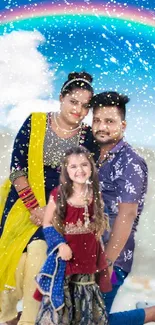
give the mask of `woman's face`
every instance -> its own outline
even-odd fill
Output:
[[[70,125],[79,125],[80,123],[85,117],[88,113],[89,109],[89,103],[92,97],[92,95],[90,91],[82,89],[75,89],[70,93],[65,95],[64,97],[60,96],[60,100],[61,106],[60,105],[61,111],[61,115],[65,121],[66,122]]]

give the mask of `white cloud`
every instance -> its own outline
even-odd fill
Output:
[[[49,66],[44,56],[39,52],[37,48],[40,43],[46,41],[40,32],[36,31],[31,32],[27,31],[13,31],[12,33],[4,35],[0,37],[0,86],[1,93],[0,98],[0,112],[1,116],[0,123],[4,127],[10,127],[16,130],[28,115],[31,111],[45,111],[56,110],[58,107],[58,102],[50,99],[53,91],[53,87],[54,71],[49,70]]]
[[[7,118],[7,123],[10,128],[13,129],[17,130],[18,127],[22,125],[23,122],[30,113],[35,112],[43,112],[58,111],[59,107],[59,101],[53,100],[32,99],[19,103],[15,108],[11,109]]]

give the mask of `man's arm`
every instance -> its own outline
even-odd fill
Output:
[[[108,243],[105,249],[106,257],[111,261],[114,263],[117,258],[121,252],[127,241],[131,232],[133,224],[134,221],[137,216],[138,204],[136,203],[119,203],[119,209],[118,214],[115,220]]]

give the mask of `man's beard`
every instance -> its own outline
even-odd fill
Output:
[[[106,145],[115,144],[117,142],[119,142],[115,139],[112,139],[100,141],[101,140],[96,139],[97,142],[101,147]]]
[[[105,134],[101,132],[97,132],[94,136],[94,137],[96,141],[101,147],[107,145],[116,144],[119,140],[118,134],[116,138],[104,140],[104,137],[103,140],[98,139],[96,136],[98,134],[103,134],[103,135]],[[108,135],[110,134],[106,134],[104,135]]]

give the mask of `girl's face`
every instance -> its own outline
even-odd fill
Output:
[[[91,99],[92,95],[90,91],[82,89],[76,89],[70,93],[65,95],[64,97],[60,96],[61,110],[61,115],[65,121],[66,122],[70,125],[79,125],[80,123],[85,117],[88,114],[89,110],[89,103]]]
[[[84,154],[78,154],[80,155],[74,154],[72,154],[68,159],[67,170],[69,177],[73,182],[73,184],[75,183],[82,184],[86,183],[86,182],[89,178],[91,175],[91,165],[89,161]]]

